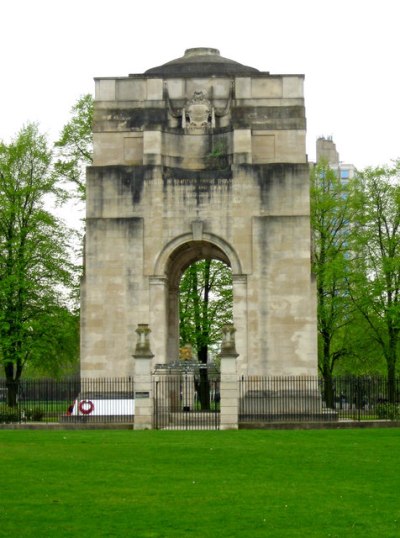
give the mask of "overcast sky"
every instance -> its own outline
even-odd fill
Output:
[[[1,61],[0,108],[0,138],[7,142],[27,121],[35,121],[54,139],[68,119],[71,107],[82,94],[95,92],[93,78],[97,76],[125,76],[131,73],[141,73],[150,68],[181,56],[188,47],[217,47],[223,56],[274,74],[305,74],[305,101],[308,127],[307,148],[310,161],[315,159],[315,141],[318,136],[333,136],[342,161],[353,163],[359,168],[387,163],[400,157],[400,77],[399,63],[400,41],[399,32],[400,8],[397,0],[280,0],[214,1],[146,0],[1,0],[0,5],[0,39]]]

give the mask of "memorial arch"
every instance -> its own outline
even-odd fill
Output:
[[[82,283],[82,317],[81,374],[87,377],[124,376],[133,374],[133,356],[138,323],[150,326],[150,341],[154,364],[176,360],[178,348],[177,290],[181,274],[193,261],[203,258],[216,258],[230,265],[233,274],[234,314],[239,375],[316,375],[317,365],[315,284],[311,272],[310,254],[309,167],[305,150],[306,123],[303,90],[304,75],[273,75],[222,57],[215,48],[188,49],[182,57],[140,74],[95,79],[96,86],[93,131],[94,143],[93,165],[87,170],[87,197],[85,271]]]
[[[215,259],[223,262],[231,268],[233,283],[233,296],[237,298],[243,294],[241,283],[246,282],[246,276],[242,274],[240,261],[235,251],[222,239],[212,234],[202,233],[202,221],[195,221],[192,225],[194,233],[179,237],[166,246],[156,263],[155,272],[157,276],[150,278],[152,295],[152,284],[156,287],[160,282],[164,283],[166,312],[163,317],[164,325],[167,329],[166,336],[161,334],[159,338],[161,341],[166,338],[166,350],[165,355],[175,361],[179,354],[179,288],[180,280],[184,272],[192,263],[204,259]],[[246,312],[242,311],[241,303],[236,299],[233,313],[234,319],[246,319]],[[245,339],[245,325],[241,322],[239,332],[239,340]],[[157,335],[159,324],[155,318],[152,324]],[[159,301],[159,296],[152,303]]]

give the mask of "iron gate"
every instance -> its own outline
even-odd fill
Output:
[[[179,361],[178,363],[172,363],[165,365],[157,365],[154,378],[154,428],[159,429],[192,430],[218,430],[220,422],[220,376],[214,367],[196,363]]]

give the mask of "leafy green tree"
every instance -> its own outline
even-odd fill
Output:
[[[333,380],[333,373],[336,362],[349,353],[349,326],[352,320],[352,309],[347,292],[348,258],[350,221],[350,185],[342,181],[336,171],[332,170],[326,162],[320,162],[311,170],[311,223],[313,238],[312,268],[316,279],[318,315],[318,349],[319,369],[324,379],[325,395],[327,406],[332,407],[334,403]]]
[[[394,403],[396,396],[395,383],[396,367],[399,353],[400,335],[400,160],[393,165],[374,168],[368,168],[358,175],[353,200],[353,212],[351,242],[351,272],[348,279],[348,293],[354,305],[368,327],[365,338],[372,338],[380,348],[386,362],[388,381],[389,398]]]
[[[55,378],[77,373],[79,369],[79,315],[75,308],[72,312],[68,307],[54,305],[49,312],[43,312],[32,321],[26,343],[27,353],[25,359],[25,372],[29,377],[48,376]]]
[[[85,199],[86,192],[85,181],[85,168],[92,163],[93,141],[92,127],[94,106],[92,95],[86,94],[81,97],[72,108],[70,121],[63,128],[59,139],[55,144],[58,153],[55,168],[57,174],[67,182],[75,186],[77,195],[81,200]]]
[[[221,329],[223,325],[232,322],[232,277],[230,269],[226,264],[217,260],[209,259],[196,262],[189,266],[182,277],[180,285],[180,346],[191,345],[200,363],[207,363],[209,352],[218,348],[222,337]]]
[[[189,344],[195,352],[200,363],[207,364],[211,350],[217,349],[221,341],[222,335],[221,329],[224,324],[232,322],[232,277],[230,268],[222,262],[212,259],[205,259],[194,263],[185,271],[180,284],[180,342],[181,348]],[[198,386],[199,401],[203,410],[209,409],[210,402],[209,397],[209,381],[206,369],[200,369],[200,382]]]
[[[65,319],[65,309],[70,310],[73,305],[69,292],[74,285],[74,268],[69,259],[69,245],[73,240],[73,234],[52,214],[46,208],[49,203],[61,203],[65,198],[64,192],[57,187],[57,179],[51,168],[52,154],[48,147],[45,137],[39,133],[37,125],[29,124],[22,129],[10,144],[0,143],[0,360],[3,365],[9,390],[9,405],[15,405],[17,386],[25,365],[32,357],[49,352],[49,341],[54,347],[57,336],[65,329],[60,325]]]

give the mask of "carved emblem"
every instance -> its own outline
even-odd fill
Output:
[[[212,129],[216,127],[216,118],[230,117],[230,113],[231,105],[234,93],[234,83],[232,82],[228,97],[226,104],[223,108],[216,108],[212,103],[213,87],[210,88],[211,98],[208,98],[208,93],[206,89],[198,89],[194,91],[192,98],[186,101],[185,105],[181,108],[175,108],[169,97],[167,82],[164,82],[164,98],[168,108],[169,116],[171,121],[170,126],[177,127],[180,119],[182,129],[197,131]],[[175,124],[174,120],[178,120]]]
[[[203,89],[204,90],[196,90],[193,95],[192,99],[188,102],[185,111],[185,118],[187,123],[190,128],[203,128],[211,125],[212,115],[212,106],[210,102],[207,97],[207,91]]]

